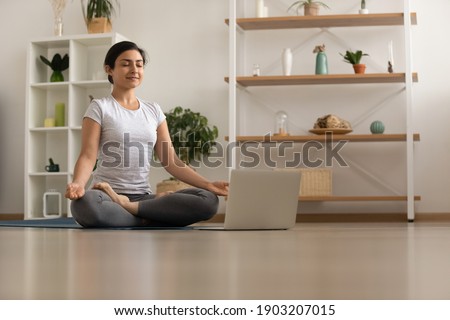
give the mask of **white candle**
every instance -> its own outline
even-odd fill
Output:
[[[264,0],[256,0],[256,17],[260,18],[264,17]]]
[[[393,41],[391,40],[388,45],[388,57],[389,61],[391,64],[391,66],[394,66],[394,62],[393,47]]]
[[[266,6],[264,6],[263,15],[264,17],[268,17],[269,15],[268,7]]]

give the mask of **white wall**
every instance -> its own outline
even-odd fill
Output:
[[[224,0],[127,0],[121,2],[120,16],[114,21],[114,29],[136,42],[148,51],[150,58],[144,83],[138,93],[142,98],[159,102],[166,111],[177,105],[192,108],[205,114],[219,129],[222,143],[227,131],[227,85],[222,81],[227,72],[228,56],[227,29],[223,21],[228,15],[228,1]],[[449,138],[450,134],[448,102],[450,97],[446,76],[450,64],[448,60],[450,46],[445,39],[450,23],[444,14],[450,9],[450,3],[445,0],[435,0],[432,7],[424,1],[414,0],[414,9],[418,14],[418,26],[414,27],[414,69],[419,72],[419,83],[415,85],[415,101],[414,114],[415,130],[421,133],[421,142],[416,145],[416,188],[423,200],[417,204],[417,212],[450,212],[450,171],[445,167],[450,155]],[[23,2],[0,0],[0,35],[3,40],[1,58],[3,70],[0,80],[0,185],[0,213],[23,213],[25,71],[26,50],[29,40],[50,36],[52,32],[52,12],[48,0],[27,1],[27,10],[23,10]],[[325,97],[321,88],[314,88],[306,100],[294,88],[281,88],[281,94],[288,97],[278,105],[291,110],[295,107],[297,111],[291,118],[296,130],[307,130],[316,117],[325,113],[334,112],[352,120],[354,103],[348,101],[352,89],[337,86],[328,88],[330,98]],[[359,162],[374,164],[374,170],[396,187],[402,188],[401,172],[402,164],[397,150],[403,147],[389,145],[373,154],[369,146],[359,150],[352,146],[348,154]],[[264,42],[265,37],[273,37],[269,31],[269,35],[260,33],[248,36],[249,42],[262,47],[259,51],[248,48],[249,63],[256,58],[264,70],[264,64],[275,60],[280,48],[298,43],[293,32],[277,33],[275,42]],[[367,30],[364,36],[347,41],[357,43],[371,53],[369,66],[374,72],[383,62],[385,49],[380,47],[390,36]],[[79,1],[69,1],[64,16],[64,34],[85,33]],[[318,38],[300,50],[295,61],[298,72],[313,65],[313,55],[308,52],[323,39]],[[374,90],[364,87],[355,94],[356,103],[366,108],[380,97]],[[368,5],[373,12],[391,11],[401,7],[402,0],[389,1],[369,0]],[[328,52],[332,71],[347,72],[347,66],[331,53],[341,49],[324,36],[329,45]],[[389,129],[402,130],[396,120],[402,116],[391,110],[384,108],[380,111]],[[345,12],[356,8],[358,0],[347,0],[338,4],[331,1],[326,2],[334,9],[330,12]],[[283,15],[285,8],[293,1],[285,0],[265,0],[273,14]],[[212,179],[226,178],[227,171],[223,168],[215,170],[200,169],[201,173]],[[272,128],[272,110],[262,112],[260,123]],[[387,168],[378,166],[380,153],[386,153]],[[382,211],[403,210],[399,205],[386,204]],[[338,31],[343,37],[357,36],[357,31]],[[165,174],[156,171],[151,183],[155,184]],[[355,131],[367,131],[367,123],[362,123]],[[340,184],[335,186],[336,192],[343,192],[347,189]],[[259,106],[250,98],[249,111]],[[293,98],[303,103],[296,106],[288,103]],[[308,101],[313,102],[316,109],[313,113]],[[257,131],[256,127],[248,126],[246,130]],[[321,206],[314,205],[311,209],[322,210]],[[393,176],[399,175],[400,179],[388,180]],[[274,92],[268,99],[281,95]],[[400,68],[402,64],[400,56],[397,60]],[[275,67],[267,71],[280,72]],[[247,0],[250,8],[254,1]],[[394,40],[400,35],[394,32]],[[374,211],[380,211],[379,203]],[[330,109],[331,102],[336,104]]]
[[[228,11],[227,1],[192,0],[162,1],[150,0],[129,0],[121,2],[120,13],[114,23],[114,30],[136,42],[148,52],[151,61],[146,69],[145,81],[138,94],[145,99],[158,102],[167,111],[178,105],[201,112],[209,118],[210,123],[218,126],[221,141],[227,132],[227,87],[223,79],[227,71],[227,29],[223,21]],[[4,63],[4,76],[0,80],[0,144],[2,148],[0,155],[0,213],[23,213],[24,161],[24,130],[26,51],[28,42],[33,39],[51,36],[53,15],[49,1],[45,0],[27,1],[27,11],[23,10],[23,2],[6,1],[0,0],[0,34],[3,41],[1,59]],[[64,16],[64,34],[73,34],[86,33],[79,0],[69,1]],[[226,169],[210,170],[199,169],[201,173],[211,179],[224,179],[227,173]],[[155,184],[167,175],[161,169],[155,170],[151,183]],[[19,21],[13,17],[20,13],[25,14]]]

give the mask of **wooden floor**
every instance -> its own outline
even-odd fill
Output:
[[[285,231],[207,231],[193,230],[129,231],[10,228],[0,228],[0,299],[450,299],[450,222],[400,223],[300,223],[293,229]]]

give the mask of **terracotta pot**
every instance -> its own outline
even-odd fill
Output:
[[[365,73],[366,65],[364,64],[355,64],[353,65],[354,71],[357,74],[363,74]]]
[[[304,7],[304,15],[307,16],[315,16],[319,15],[319,10],[320,6],[318,4],[314,3],[310,4],[305,4]]]
[[[106,18],[103,17],[99,18],[94,18],[87,24],[88,32],[89,33],[108,33],[112,31],[112,27],[111,22]]]

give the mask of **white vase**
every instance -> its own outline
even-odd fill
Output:
[[[369,10],[367,9],[360,9],[359,12],[361,14],[369,14]]]
[[[293,57],[292,52],[290,48],[286,48],[283,50],[282,57],[282,65],[283,75],[287,76],[291,75],[292,66],[293,62]]]
[[[256,17],[260,18],[264,17],[264,0],[256,0]]]

